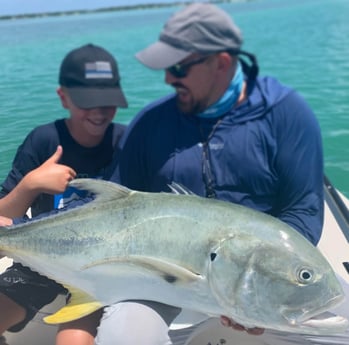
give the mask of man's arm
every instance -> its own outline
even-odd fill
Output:
[[[280,179],[279,183],[280,187],[278,195],[277,206],[279,210],[277,217],[289,224],[301,233],[314,244],[318,242],[321,235],[323,223],[324,202],[323,189],[323,154],[321,133],[319,125],[315,116],[310,108],[302,98],[297,93],[293,92],[286,98],[284,102],[276,107],[275,120],[278,124],[277,130],[278,136],[278,150],[276,166]]]

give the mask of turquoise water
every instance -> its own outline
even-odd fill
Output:
[[[58,69],[62,59],[69,50],[89,42],[104,46],[116,56],[121,71],[122,85],[130,104],[129,109],[119,109],[116,120],[127,124],[138,110],[152,100],[171,91],[163,82],[163,72],[149,70],[138,63],[133,54],[155,40],[165,21],[177,7],[159,9],[137,10],[132,11],[18,20],[14,21],[0,21],[0,120],[0,180],[4,179],[9,169],[17,147],[33,127],[68,115],[61,107],[56,93]],[[322,130],[325,156],[325,171],[332,181],[344,194],[349,195],[349,0],[262,0],[220,5],[230,13],[243,32],[245,41],[244,48],[258,55],[261,73],[272,75],[298,90],[308,101],[316,113]]]

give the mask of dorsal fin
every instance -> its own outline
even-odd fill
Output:
[[[171,184],[168,184],[168,187],[171,189],[172,193],[177,194],[191,195],[195,195],[196,194],[183,185],[176,182],[171,182]]]
[[[69,183],[69,186],[82,190],[85,190],[95,195],[95,199],[97,199],[100,201],[105,201],[109,200],[125,198],[135,192],[125,187],[113,182],[97,179],[83,178],[75,179]]]

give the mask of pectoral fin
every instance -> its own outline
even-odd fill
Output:
[[[142,256],[132,255],[134,256],[123,257],[109,258],[105,260],[92,263],[92,264],[85,266],[81,269],[87,269],[101,265],[106,264],[114,264],[129,265],[141,268],[142,273],[145,270],[150,271],[157,275],[161,278],[165,280],[169,283],[177,284],[178,283],[192,283],[197,281],[203,278],[200,274],[193,271],[177,264],[173,263],[160,259],[152,257]]]
[[[160,275],[160,277],[167,281],[169,283],[175,284],[186,283],[191,283],[201,279],[202,277],[201,275],[190,270],[182,266],[169,262],[163,260],[150,257],[144,257],[141,256],[137,257],[132,257],[134,263],[142,266],[146,269],[151,270]]]
[[[48,324],[59,324],[68,322],[76,320],[88,315],[99,309],[103,307],[101,303],[95,300],[90,296],[82,291],[73,288],[69,288],[70,294],[71,292],[71,297],[67,305],[58,310],[56,313],[50,315],[43,318],[44,322]]]

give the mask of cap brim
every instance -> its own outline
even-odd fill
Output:
[[[155,69],[165,69],[178,63],[193,53],[175,48],[161,41],[159,41],[138,52],[135,56],[140,62],[150,68]]]
[[[127,108],[128,104],[126,99],[121,89],[119,88],[88,88],[67,88],[69,95],[74,103],[77,107],[86,109],[91,108],[114,106],[123,108]]]

